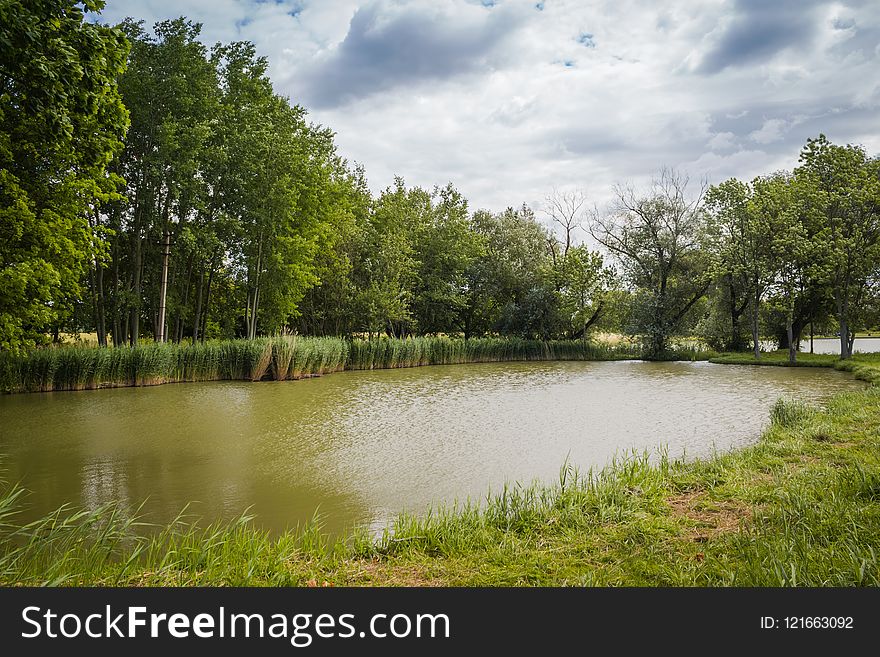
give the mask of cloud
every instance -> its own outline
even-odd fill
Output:
[[[277,89],[308,109],[310,119],[334,129],[340,155],[364,165],[373,191],[379,193],[398,173],[414,185],[455,184],[476,208],[499,210],[526,202],[538,208],[551,188],[584,189],[601,208],[617,181],[642,186],[663,164],[686,170],[695,181],[707,174],[714,183],[732,175],[744,179],[781,168],[792,168],[806,139],[823,132],[836,143],[861,143],[873,153],[880,151],[880,5],[874,0],[794,0],[714,0],[710,2],[630,0],[496,0],[488,7],[480,0],[212,0],[109,0],[103,19],[112,22],[130,14],[151,22],[184,14],[204,24],[204,41],[248,39],[270,60],[270,74]]]
[[[721,28],[710,33],[708,46],[701,56],[695,70],[700,73],[713,74],[733,66],[741,66],[770,59],[777,53],[788,48],[807,49],[818,35],[818,16],[815,10],[818,3],[810,0],[776,0],[769,2],[762,0],[737,0],[732,15],[727,17]]]
[[[760,129],[753,131],[748,135],[751,140],[759,144],[767,144],[778,141],[783,137],[789,125],[788,122],[781,119],[771,119],[764,122]]]
[[[319,58],[299,81],[307,103],[317,107],[336,106],[370,95],[381,93],[405,85],[421,85],[449,79],[463,74],[490,70],[493,56],[517,28],[521,15],[488,2],[480,5],[418,4],[393,5],[389,3],[373,2],[359,8],[351,20],[347,34],[340,44]]]
[[[723,150],[727,150],[731,148],[735,145],[735,135],[731,132],[720,132],[713,135],[711,139],[707,143],[707,145],[712,152]]]

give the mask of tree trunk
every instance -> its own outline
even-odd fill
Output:
[[[851,357],[850,327],[847,316],[848,312],[845,301],[838,300],[838,316],[840,332],[840,355],[841,359],[847,359]]]
[[[183,337],[184,329],[184,323],[183,314],[185,310],[189,308],[189,299],[192,288],[192,283],[195,255],[191,251],[186,266],[186,275],[184,287],[184,294],[182,302],[178,310],[175,322],[175,331],[174,340],[176,344],[180,344]]]
[[[107,347],[106,314],[103,275],[103,266],[96,261],[95,283],[96,291],[96,329],[99,346]]]
[[[260,275],[262,264],[262,231],[259,236],[257,260],[254,277],[253,296],[252,303],[249,303],[250,311],[249,321],[247,323],[247,339],[253,339],[256,337],[257,321],[257,315],[259,299],[260,281]]]
[[[171,237],[166,220],[166,225],[163,231],[162,269],[156,330],[156,342],[162,343],[166,341],[166,333],[165,329],[166,317],[166,307],[170,251],[171,247],[170,241]]]
[[[192,336],[193,344],[197,343],[199,330],[202,302],[202,298],[204,290],[205,276],[204,268],[201,271],[196,291],[196,305],[194,313]]]
[[[255,339],[257,334],[257,321],[260,296],[259,276],[257,286],[255,291],[254,304],[253,309],[252,316],[251,339]]]
[[[141,298],[141,280],[142,258],[142,238],[138,233],[135,237],[135,254],[133,270],[133,277],[132,290],[134,297],[133,306],[130,311],[130,323],[129,342],[130,346],[137,346],[139,337],[140,308]]]
[[[200,333],[202,342],[205,341],[207,319],[210,308],[210,300],[213,278],[216,266],[216,250],[211,260],[204,305],[204,310],[202,314],[202,321]]]
[[[748,301],[744,302],[741,306],[737,307],[737,300],[731,274],[727,274],[725,282],[727,288],[728,300],[728,311],[730,319],[730,338],[728,342],[728,346],[731,351],[741,351],[744,347],[740,329],[740,319],[747,305]]]
[[[795,364],[797,351],[794,339],[793,320],[792,316],[790,314],[787,318],[786,326],[789,344],[788,349],[788,362],[791,364]]]
[[[585,336],[589,330],[603,315],[604,301],[600,301],[597,306],[594,312],[584,325],[577,331],[571,335],[571,339],[579,339]]]
[[[754,355],[755,359],[758,360],[761,358],[761,354],[759,338],[759,325],[758,327],[759,313],[760,295],[756,288],[751,299],[751,327]]]
[[[113,343],[115,347],[119,347],[125,342],[125,338],[122,334],[122,324],[120,320],[119,293],[119,264],[120,256],[118,242],[118,237],[114,241],[113,294],[113,322],[112,333]]]

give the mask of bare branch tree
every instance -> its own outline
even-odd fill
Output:
[[[649,338],[649,353],[653,356],[661,355],[671,334],[677,330],[686,314],[708,290],[708,282],[699,249],[703,216],[701,209],[708,183],[704,179],[696,196],[688,198],[688,177],[669,168],[662,168],[646,193],[638,194],[631,185],[618,185],[614,187],[615,199],[608,214],[604,217],[594,212],[590,227],[591,236],[617,258],[627,279],[645,301],[635,323]]]
[[[542,211],[550,218],[552,224],[558,225],[562,232],[562,260],[564,261],[571,247],[574,232],[583,226],[585,215],[584,207],[587,200],[586,195],[581,191],[562,192],[554,188],[551,194],[545,198],[545,206]],[[556,246],[550,242],[551,253],[556,263]]]

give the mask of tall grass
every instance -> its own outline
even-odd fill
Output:
[[[400,339],[346,340],[341,338],[286,335],[252,340],[235,340],[190,344],[151,344],[135,347],[100,348],[95,346],[66,346],[33,350],[23,355],[0,353],[0,390],[7,392],[39,392],[221,380],[244,380],[249,381],[298,379],[344,370],[362,370],[488,362],[566,360],[607,360],[640,358],[639,347],[629,344],[614,346],[587,341],[542,341],[511,338],[477,338],[467,340],[443,337],[420,337]],[[704,359],[715,354],[692,347],[670,353],[670,359]]]

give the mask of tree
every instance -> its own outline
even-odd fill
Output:
[[[122,31],[85,21],[83,11],[99,12],[105,4],[99,0],[30,0],[0,3],[0,348],[17,350],[41,341],[44,330],[59,323],[81,293],[80,283],[92,260],[104,258],[100,233],[89,223],[98,207],[112,199],[119,180],[107,172],[108,163],[120,147],[129,119],[115,81],[124,69],[128,45]]]
[[[482,255],[472,261],[465,274],[467,280],[465,309],[462,316],[463,330],[466,336],[491,332],[528,337],[548,337],[558,329],[558,302],[550,275],[552,267],[547,248],[548,232],[535,218],[533,211],[524,204],[520,209],[509,208],[499,214],[479,210],[472,215],[471,224],[482,250]]]
[[[766,224],[768,240],[768,253],[767,270],[770,274],[770,290],[776,295],[772,300],[784,317],[790,363],[796,362],[798,339],[795,323],[796,311],[799,300],[810,297],[810,290],[816,289],[823,276],[823,261],[821,244],[816,238],[817,233],[815,229],[819,204],[815,187],[785,172],[780,172],[767,177],[756,179],[753,184],[752,212]]]
[[[414,234],[413,253],[418,266],[412,298],[413,315],[417,328],[423,333],[452,332],[460,325],[460,317],[465,312],[467,283],[466,272],[475,259],[482,253],[480,240],[470,229],[467,200],[449,183],[445,188],[435,188],[431,198],[430,210],[421,217]]]
[[[552,277],[559,297],[558,301],[560,316],[564,324],[561,334],[570,339],[578,339],[584,337],[602,319],[609,309],[609,298],[617,283],[615,269],[605,266],[601,253],[590,251],[586,244],[570,247],[564,260],[553,270]]]
[[[561,192],[555,189],[545,200],[544,213],[551,219],[551,225],[562,231],[562,238],[556,238],[552,231],[548,236],[548,245],[553,259],[554,267],[558,267],[564,272],[566,259],[569,251],[573,245],[576,230],[581,229],[584,219],[584,206],[586,202],[586,196],[581,191],[569,192]]]
[[[144,307],[149,308],[155,339],[161,343],[167,338],[166,321],[173,246],[202,204],[206,193],[202,171],[204,151],[211,135],[211,122],[216,115],[217,93],[217,76],[215,68],[207,58],[207,51],[198,39],[202,25],[179,18],[154,25],[155,36],[146,34],[141,23],[128,20],[122,24],[133,44],[128,69],[120,81],[124,101],[132,112],[132,122],[117,169],[127,182],[128,201],[119,220],[120,228],[129,238],[130,277],[128,283],[129,342],[137,345]],[[183,269],[182,263],[176,262],[176,270]]]
[[[728,338],[722,346],[735,351],[742,348],[740,322],[741,315],[748,309],[754,357],[760,359],[759,318],[761,302],[773,276],[770,266],[770,250],[771,230],[766,216],[756,204],[754,186],[763,189],[764,181],[756,180],[751,186],[733,178],[709,189],[706,194],[707,220],[707,246],[713,257],[713,273],[720,288],[728,319]]]
[[[352,172],[343,172],[334,182],[333,197],[329,205],[337,210],[327,247],[319,252],[315,261],[316,275],[320,282],[309,290],[300,306],[300,316],[298,325],[303,333],[322,335],[351,335],[356,329],[360,331],[365,314],[359,305],[360,295],[360,283],[363,272],[360,266],[364,260],[372,201],[363,168],[357,165]]]
[[[612,268],[604,268],[602,254],[590,251],[586,245],[576,245],[577,231],[582,229],[586,199],[582,192],[561,192],[555,189],[546,199],[544,211],[551,221],[551,230],[547,234],[548,251],[552,261],[551,280],[558,297],[560,334],[575,339],[583,337],[602,317],[607,310],[607,297],[615,282],[615,274]]]
[[[877,160],[869,160],[863,148],[851,145],[843,146],[831,144],[823,134],[815,139],[809,139],[800,156],[801,165],[794,172],[801,186],[815,188],[822,218],[822,238],[840,333],[840,354],[843,359],[851,357],[855,331],[854,326],[860,306],[866,299],[869,285],[876,279],[880,257],[880,165]]]
[[[705,184],[694,200],[686,198],[688,178],[664,168],[654,180],[648,195],[638,196],[631,187],[615,187],[616,201],[607,217],[595,215],[589,231],[595,239],[617,257],[625,277],[635,290],[632,312],[632,330],[645,336],[647,357],[659,358],[667,351],[669,338],[678,330],[687,313],[705,294],[709,288],[708,263],[700,245],[703,223],[702,206]]]

